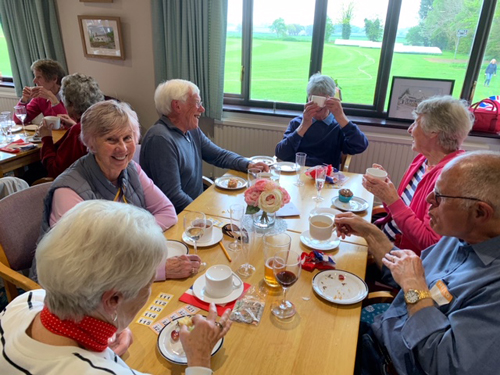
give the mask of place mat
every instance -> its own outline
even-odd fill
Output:
[[[255,232],[258,237],[262,237],[265,233],[274,233],[278,234],[281,233],[286,232],[287,228],[287,224],[285,220],[281,218],[276,218],[274,225],[273,225],[268,228],[261,228],[255,227]],[[243,222],[243,227],[249,228],[254,225],[253,222],[253,215],[244,215]]]
[[[193,293],[192,286],[178,299],[181,301],[189,304],[204,310],[207,311],[209,310],[209,303],[204,302],[198,299]],[[236,302],[241,296],[235,300],[226,304],[222,305],[216,305],[217,313],[220,317],[224,313],[226,309],[233,309]],[[251,285],[247,283],[244,283],[244,289],[242,295],[244,295]]]
[[[25,142],[24,140],[20,139],[6,145],[6,146],[0,148],[0,151],[2,151],[10,153],[14,153],[16,154],[22,151],[27,151],[38,147],[34,144],[29,142]]]

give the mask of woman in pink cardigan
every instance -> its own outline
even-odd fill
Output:
[[[41,59],[34,62],[31,67],[34,75],[33,83],[36,85],[33,87],[23,87],[22,96],[18,104],[26,107],[27,115],[25,119],[25,124],[31,121],[41,113],[45,116],[56,116],[60,114],[68,114],[61,100],[60,91],[62,79],[66,74],[63,68],[58,62],[48,59]],[[21,121],[14,115],[14,120],[17,124],[21,124]]]
[[[465,101],[455,99],[449,96],[431,98],[421,102],[414,112],[415,120],[408,130],[413,139],[412,150],[419,153],[413,161],[403,177],[397,190],[389,178],[383,181],[364,174],[363,181],[363,186],[377,198],[382,201],[388,213],[386,217],[376,222],[388,237],[400,248],[413,250],[418,254],[426,248],[438,242],[441,237],[430,228],[428,210],[430,205],[426,201],[427,195],[434,190],[435,183],[445,165],[451,160],[466,151],[460,149],[469,132],[472,127],[473,119]],[[372,166],[383,169],[380,165],[375,164]]]

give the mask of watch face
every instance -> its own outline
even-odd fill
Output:
[[[419,293],[415,290],[410,289],[406,294],[405,292],[405,298],[406,302],[411,304],[415,303],[419,301]]]

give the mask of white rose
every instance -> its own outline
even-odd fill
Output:
[[[277,211],[281,208],[282,204],[282,194],[281,189],[278,188],[267,191],[263,191],[259,198],[258,206],[264,211],[269,213],[273,213]]]

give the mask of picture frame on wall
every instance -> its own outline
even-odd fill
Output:
[[[84,54],[87,57],[93,57],[111,59],[119,59],[124,60],[125,56],[123,46],[123,42],[120,19],[119,17],[97,16],[78,16],[78,21],[80,28]]]
[[[414,120],[412,113],[416,108],[420,102],[433,96],[440,95],[452,95],[455,80],[451,80],[405,77],[394,76],[393,78],[387,115],[387,119],[411,121]]]

